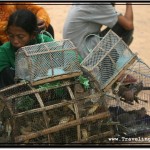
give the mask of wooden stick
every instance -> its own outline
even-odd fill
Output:
[[[32,87],[33,86],[42,84],[54,81],[59,80],[67,79],[70,78],[82,75],[82,72],[74,72],[76,73],[71,73],[57,76],[52,77],[37,81],[33,82],[31,82]]]
[[[37,133],[32,133],[28,135],[23,135],[15,137],[15,143],[21,142],[24,141],[31,139],[36,138],[40,136],[52,133],[57,132],[64,129],[75,126],[81,124],[86,123],[90,121],[98,120],[99,119],[106,118],[110,117],[110,113],[108,112],[105,112],[98,114],[86,117],[85,117],[75,120],[62,124],[46,129],[35,132]]]
[[[60,102],[60,103],[47,106],[43,107],[44,108],[39,108],[26,111],[20,113],[14,114],[14,117],[20,117],[24,115],[26,115],[37,112],[42,112],[43,110],[47,110],[56,109],[60,107],[64,106],[68,104],[71,104],[78,103],[78,101],[81,102],[83,100],[88,99],[92,99],[94,96],[94,99],[96,94],[96,98],[97,97],[101,96],[101,93],[96,93],[93,95],[87,96],[85,97],[72,100],[69,100],[65,102]]]
[[[75,104],[74,102],[74,107],[75,111],[76,119],[79,119],[80,118],[79,113],[78,107],[76,102]],[[81,132],[80,125],[77,125],[77,134],[78,140],[81,140]],[[76,100],[75,99],[74,95],[70,87],[68,86],[67,85],[67,89],[69,93],[72,100]]]
[[[59,86],[47,88],[46,89],[44,88],[33,89],[20,93],[15,94],[4,99],[8,101],[9,100],[11,100],[15,98],[23,96],[32,94],[42,92],[48,90],[54,89],[66,86],[66,85],[70,85],[73,83],[70,82],[66,83],[68,84],[64,83]],[[28,84],[29,87],[32,87],[30,86],[32,85]],[[3,96],[2,98],[4,98]]]
[[[137,57],[137,56],[136,54],[124,68],[121,68],[123,69],[119,72],[118,73],[116,76],[109,84],[105,85],[105,89],[104,87],[103,91],[106,92],[111,88],[112,84],[116,82],[117,80],[122,74],[123,73],[136,61]]]
[[[40,93],[35,93],[35,95],[38,101],[41,108],[44,108],[44,105],[42,100],[39,94]],[[46,127],[47,129],[48,127],[48,121],[47,123],[48,119],[47,114],[45,110],[42,112],[44,120]],[[50,139],[50,134],[48,134],[48,139],[49,143],[50,141],[51,137]]]

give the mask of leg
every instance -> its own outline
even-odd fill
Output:
[[[135,30],[125,30],[125,29],[121,27],[121,25],[117,22],[111,30],[115,32],[118,36],[120,36],[127,45],[130,45],[133,39],[133,31]],[[107,27],[107,28],[100,32],[100,36],[102,36],[102,37],[111,29]]]
[[[121,27],[121,26],[117,21],[116,25],[111,29],[119,36],[120,36],[127,45],[130,45],[133,39],[133,34],[134,30],[125,30],[125,29]]]
[[[0,88],[4,88],[6,86],[11,85],[15,83],[14,80],[15,74],[15,70],[14,70],[10,68],[6,68],[3,70],[2,71],[0,74]]]

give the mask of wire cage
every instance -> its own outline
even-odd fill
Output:
[[[64,144],[89,143],[95,144],[97,143],[103,143],[105,138],[112,137],[114,133],[111,126],[110,121],[110,114],[106,106],[104,101],[102,100],[101,95],[95,87],[92,81],[89,82],[91,88],[85,89],[79,81],[78,77],[71,77],[70,78],[68,74],[68,79],[59,80],[55,81],[34,86],[32,86],[30,82],[24,82],[13,85],[0,90],[0,98],[4,103],[6,107],[3,111],[4,114],[8,114],[3,116],[4,118],[3,123],[7,122],[8,130],[4,131],[2,135],[9,138],[8,142],[20,144],[44,144]]]
[[[81,66],[84,72],[90,72],[90,73],[97,82],[97,85],[98,83],[100,89],[104,89],[114,78],[116,76],[120,73],[122,69],[128,65],[126,64],[130,64],[134,57],[136,56],[129,48],[120,37],[111,30],[110,30],[95,47],[83,61],[82,60]]]
[[[15,78],[17,79],[21,79],[26,80],[32,82],[43,79],[56,76],[70,73],[79,72],[80,70],[80,66],[77,53],[76,48],[71,41],[66,39],[67,40],[49,42],[33,45],[27,46],[20,48],[18,52],[16,53],[15,68]]]
[[[120,76],[117,80],[112,86],[112,87],[111,91],[108,91],[106,95],[106,100],[111,114],[114,121],[118,121],[123,127],[125,127],[121,134],[125,131],[126,135],[123,136],[137,136],[140,134],[145,135],[150,133],[150,67],[146,64],[140,59],[137,59],[124,73],[120,75]]]

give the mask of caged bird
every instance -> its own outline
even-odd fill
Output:
[[[137,95],[138,95],[143,88],[143,83],[142,81],[138,83],[134,83],[126,85],[120,85],[118,93],[118,96],[127,103],[133,105],[133,103],[134,101],[138,103],[139,103],[139,99],[140,100]]]
[[[146,107],[142,107],[141,109],[136,110],[128,111],[129,114],[133,114],[136,115],[136,120],[139,121],[146,116],[147,112],[148,111],[144,108]]]
[[[96,103],[92,105],[90,109],[88,109],[87,114],[88,115],[92,115],[95,114],[93,113],[97,111],[96,110],[100,107],[99,103]]]
[[[89,135],[88,131],[84,128],[82,130],[81,128],[82,139],[86,140],[87,142]]]
[[[8,118],[5,123],[5,130],[7,134],[7,135],[9,139],[12,131],[12,128],[10,120],[10,118]]]
[[[120,123],[121,124],[125,126],[129,126],[127,127],[132,126],[136,124],[136,114],[130,114],[126,112],[127,113],[120,114],[117,118],[117,119]]]
[[[138,110],[134,110],[123,113],[119,115],[118,116],[117,118],[120,123],[126,126],[131,126],[132,128],[133,125],[140,124],[142,123],[142,119],[146,116],[147,111],[146,110],[143,106],[142,108]]]
[[[130,89],[134,91],[134,99],[138,104],[139,102],[138,95],[140,92],[141,90],[142,92],[143,87],[143,83],[141,80],[141,82],[133,84],[130,85],[129,88]]]

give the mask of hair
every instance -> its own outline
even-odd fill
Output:
[[[18,27],[20,27],[25,30],[25,31],[31,35],[32,34],[36,32],[37,32],[38,28],[37,23],[37,19],[36,15],[35,15],[30,11],[25,9],[22,9],[18,10],[11,14],[8,20],[8,25],[7,23],[6,32],[10,26],[14,25]]]

